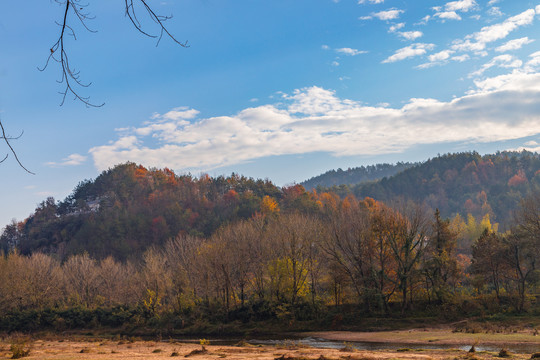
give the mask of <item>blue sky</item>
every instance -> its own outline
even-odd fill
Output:
[[[118,163],[132,161],[153,167],[169,167],[179,173],[239,174],[270,179],[281,185],[299,182],[333,168],[345,168],[382,162],[421,161],[448,152],[476,150],[482,153],[525,148],[538,152],[540,147],[540,1],[480,0],[435,1],[419,0],[183,0],[149,1],[157,13],[175,16],[165,24],[180,41],[189,40],[190,48],[182,48],[165,37],[156,48],[156,41],[138,34],[124,15],[123,1],[90,1],[86,10],[96,17],[86,24],[97,32],[89,33],[71,16],[70,21],[78,39],[65,39],[71,63],[80,72],[82,81],[93,84],[77,91],[103,107],[90,109],[68,97],[60,108],[59,67],[53,63],[43,72],[39,71],[60,31],[55,22],[61,20],[63,7],[53,1],[0,2],[0,117],[10,135],[25,134],[13,144],[25,166],[37,174],[31,176],[18,167],[12,156],[0,165],[2,175],[0,227],[14,218],[23,220],[47,195],[63,200],[80,180],[95,177],[103,170]],[[151,34],[159,31],[140,14],[143,24]]]

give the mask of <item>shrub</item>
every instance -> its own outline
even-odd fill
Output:
[[[12,353],[12,359],[17,359],[29,356],[30,352],[30,348],[26,348],[26,344],[23,342],[19,342],[11,344],[10,349]]]

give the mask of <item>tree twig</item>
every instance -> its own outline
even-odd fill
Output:
[[[2,133],[0,137],[0,139],[4,140],[4,141],[9,148],[11,152],[15,158],[20,167],[24,169],[27,172],[33,175],[35,175],[36,174],[30,171],[22,164],[17,155],[15,151],[10,143],[10,140],[15,140],[20,138],[23,134],[23,131],[19,136],[15,137],[11,137],[6,135],[4,127],[0,118],[0,128]],[[7,159],[8,155],[7,153],[6,155],[0,162],[0,163],[4,162]]]

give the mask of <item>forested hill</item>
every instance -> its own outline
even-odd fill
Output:
[[[475,152],[467,153],[449,154],[437,157],[403,171],[391,177],[381,179],[380,181],[348,187],[333,188],[341,194],[352,193],[359,198],[368,196],[383,202],[391,202],[399,198],[410,199],[416,202],[426,202],[432,209],[439,208],[443,217],[451,217],[458,213],[464,216],[471,214],[477,218],[482,218],[488,213],[492,221],[505,224],[512,220],[512,213],[522,199],[531,189],[540,187],[540,154],[528,152],[499,152],[495,154],[482,156]]]
[[[197,236],[209,236],[221,225],[243,219],[251,218],[255,213],[279,207],[284,210],[290,207],[299,207],[308,195],[299,185],[280,189],[267,180],[257,180],[236,175],[212,178],[208,176],[195,177],[188,175],[178,176],[168,169],[160,170],[147,169],[132,163],[127,163],[105,171],[95,179],[81,182],[65,200],[57,202],[52,197],[42,202],[31,216],[23,221],[6,226],[0,238],[0,245],[6,252],[16,247],[23,255],[38,251],[55,254],[62,259],[72,254],[87,252],[93,257],[102,258],[111,255],[120,260],[139,255],[149,246],[162,244],[167,240],[181,234]]]
[[[319,186],[322,187],[330,187],[342,185],[357,185],[357,184],[379,180],[385,177],[390,177],[417,164],[415,163],[404,162],[399,162],[396,164],[380,164],[350,168],[346,170],[339,169],[327,171],[326,173],[313,177],[301,183],[308,191]]]

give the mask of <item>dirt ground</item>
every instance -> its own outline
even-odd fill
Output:
[[[60,359],[67,360],[84,359],[88,360],[107,359],[164,359],[174,357],[188,357],[196,360],[219,359],[259,359],[263,360],[278,359],[300,360],[317,359],[322,360],[326,359],[339,360],[343,359],[358,360],[393,359],[421,359],[425,360],[434,359],[467,359],[471,360],[480,359],[500,359],[499,353],[477,352],[473,354],[458,350],[414,350],[402,349],[395,351],[365,351],[355,350],[345,345],[345,349],[322,349],[302,346],[294,342],[276,346],[256,346],[245,344],[233,346],[205,345],[203,350],[201,345],[197,344],[166,341],[159,342],[153,341],[129,341],[98,340],[92,341],[63,339],[65,340],[27,340],[24,344],[24,350],[31,350],[25,359]],[[12,339],[4,339],[0,344],[0,359],[7,359],[12,357],[11,345],[16,341]],[[532,354],[509,354],[511,359],[530,359]]]

